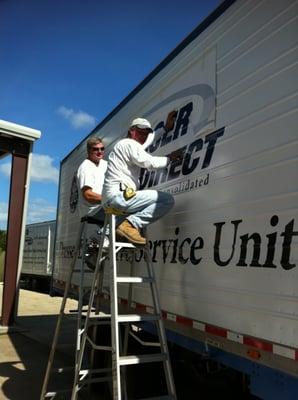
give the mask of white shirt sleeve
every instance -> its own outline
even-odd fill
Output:
[[[79,184],[79,188],[81,189],[86,186],[91,188],[92,189],[93,189],[94,183],[93,177],[92,176],[88,170],[88,169],[85,163],[83,163],[79,168],[77,173],[77,177]]]
[[[155,138],[155,131],[154,131],[150,133],[149,133],[145,142],[142,146],[145,151],[150,145],[151,145]]]
[[[145,150],[152,144],[156,137],[157,137],[165,132],[166,132],[165,127],[160,127],[162,128],[158,128],[157,130],[150,133],[149,134],[145,142],[142,146]]]
[[[169,161],[168,157],[160,156],[153,156],[149,154],[146,152],[141,144],[135,141],[130,147],[130,151],[131,161],[138,166],[142,168],[151,169],[156,169],[163,168],[167,166]]]

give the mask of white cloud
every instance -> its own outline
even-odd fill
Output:
[[[41,182],[46,183],[51,182],[58,183],[59,177],[59,170],[52,164],[54,159],[47,155],[37,154],[33,153],[32,157],[31,172],[30,177],[31,181]],[[4,174],[5,176],[10,177],[11,169],[11,162],[7,162],[0,165],[0,172]]]
[[[27,224],[41,222],[48,220],[52,220],[56,219],[56,206],[55,206],[51,204],[46,200],[41,198],[35,198],[37,199],[30,200],[28,204],[27,223],[26,221]]]
[[[76,129],[84,128],[88,128],[95,125],[96,121],[95,117],[92,116],[85,112],[81,111],[75,111],[64,106],[60,106],[57,111],[60,115],[70,122],[72,126]]]
[[[37,154],[33,154],[32,158],[31,173],[31,177],[32,181],[45,182],[51,182],[58,183],[59,177],[59,170],[52,164],[54,159],[47,155]]]

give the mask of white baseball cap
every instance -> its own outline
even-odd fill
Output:
[[[141,129],[150,129],[151,132],[153,132],[151,125],[149,121],[143,118],[135,118],[131,123],[130,127],[136,126]]]

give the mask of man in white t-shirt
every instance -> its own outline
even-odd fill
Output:
[[[104,213],[103,213],[101,204],[102,198],[102,191],[105,174],[107,167],[107,161],[103,160],[105,147],[101,139],[94,137],[87,140],[87,157],[80,165],[77,172],[77,178],[80,190],[79,207],[79,212],[81,217],[86,216],[93,216],[94,218],[98,217],[99,221],[103,221]]]
[[[105,147],[101,139],[94,137],[87,140],[87,157],[80,165],[77,172],[77,179],[79,187],[79,213],[81,218],[86,216],[91,217],[96,221],[98,221],[98,225],[103,225],[104,219],[104,212],[102,208],[102,191],[105,174],[107,167],[107,161],[103,160]],[[88,241],[88,250],[85,256],[85,261],[89,268],[94,269],[97,257],[98,244],[100,239],[101,229],[98,227],[91,232],[89,229],[87,233]],[[108,247],[108,239],[105,237],[104,247]]]
[[[181,159],[181,153],[176,151],[171,153],[168,157],[153,156],[145,151],[144,146],[152,130],[150,122],[143,118],[135,118],[131,124],[128,133],[128,137],[117,142],[110,154],[103,188],[102,201],[104,208],[113,208],[128,215],[125,219],[118,216],[116,232],[118,237],[123,238],[132,243],[142,245],[146,243],[146,239],[141,234],[140,230],[144,227],[165,215],[174,206],[174,199],[172,195],[165,192],[154,190],[138,190],[139,186],[139,179],[141,168],[152,169],[165,168],[170,162]],[[165,128],[168,131],[173,129],[177,112],[171,112],[168,116]]]

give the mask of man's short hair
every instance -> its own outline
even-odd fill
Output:
[[[96,145],[100,143],[102,143],[102,139],[98,137],[93,137],[89,139],[88,138],[87,145],[87,151],[90,151],[94,145]]]

